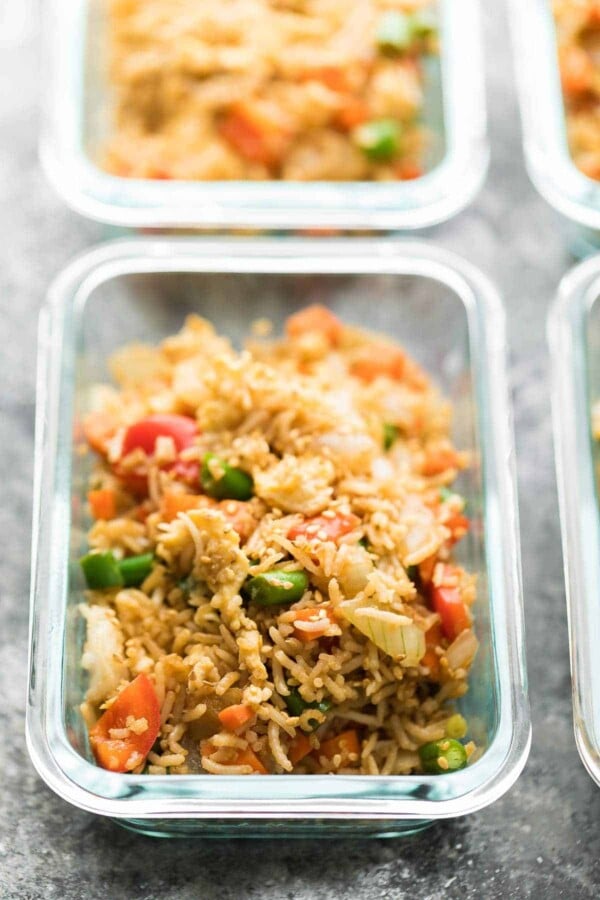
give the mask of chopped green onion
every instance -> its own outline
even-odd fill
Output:
[[[359,539],[357,543],[365,549],[369,550],[369,545],[367,539],[363,537]]]
[[[151,572],[154,559],[153,553],[148,553],[126,558],[120,561],[118,565],[123,579],[124,586],[137,586],[141,584]]]
[[[456,739],[464,738],[467,733],[467,723],[463,716],[459,714],[454,714],[446,721],[445,725],[446,737]]]
[[[400,123],[396,120],[387,118],[369,121],[353,130],[353,138],[356,144],[369,159],[376,161],[385,161],[394,158],[400,150],[402,131]]]
[[[424,773],[438,775],[460,770],[467,766],[467,754],[464,746],[459,741],[449,738],[429,742],[421,746],[418,751]]]
[[[444,486],[439,489],[439,498],[442,503],[448,501],[451,497],[455,496],[454,492],[446,486]]]
[[[250,600],[261,606],[267,606],[285,604],[291,604],[300,600],[308,587],[308,577],[304,571],[286,571],[279,569],[273,569],[249,579],[243,587],[243,593]]]
[[[212,453],[208,453],[204,456],[201,474],[202,486],[208,495],[218,500],[231,499],[243,501],[249,500],[253,493],[253,481],[251,476],[243,470],[232,466]]]
[[[124,586],[124,579],[119,564],[112,552],[91,553],[84,556],[80,559],[80,563],[89,589],[103,589]]]
[[[396,55],[401,54],[409,50],[414,41],[415,34],[411,15],[395,10],[390,10],[382,15],[376,35],[377,44],[382,52],[389,55]]]
[[[300,717],[306,709],[314,709],[325,714],[332,708],[332,702],[329,700],[310,702],[305,701],[296,688],[290,688],[290,694],[284,698],[288,710],[292,716]],[[309,719],[307,723],[311,726],[311,730],[315,730],[321,723],[318,719]]]
[[[396,441],[398,437],[398,428],[396,425],[389,423],[384,423],[383,428],[383,447],[385,451],[388,451]]]

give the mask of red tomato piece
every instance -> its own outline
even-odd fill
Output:
[[[136,449],[141,449],[149,456],[154,453],[156,441],[160,437],[172,437],[177,453],[192,445],[198,432],[196,421],[190,417],[174,414],[155,414],[147,417],[129,426],[125,434],[122,447],[122,456],[126,456]]]
[[[452,641],[463,631],[471,626],[471,619],[467,608],[461,597],[458,587],[452,586],[438,586],[434,585],[431,593],[433,608],[439,614],[443,631],[448,640]]]
[[[157,738],[160,728],[160,710],[157,696],[151,681],[145,674],[140,674],[120,693],[110,708],[106,710],[90,731],[90,743],[96,760],[101,767],[116,772],[130,771],[138,767],[146,758]],[[135,729],[141,719],[146,719],[147,727],[138,734]],[[110,733],[127,729],[127,736],[118,736]]]
[[[336,514],[335,517],[316,516],[305,520],[290,528],[286,536],[291,540],[301,537],[307,540],[315,539],[336,541],[346,534],[354,530],[358,525],[360,520],[354,514]]]

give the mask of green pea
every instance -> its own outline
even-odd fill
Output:
[[[467,754],[464,745],[455,739],[447,738],[429,742],[421,746],[418,751],[424,773],[431,774],[444,774],[462,769],[467,766]]]
[[[414,41],[415,34],[411,15],[395,10],[390,10],[382,15],[377,32],[376,39],[379,48],[384,54],[396,56],[409,50]]]
[[[391,448],[396,441],[399,433],[398,428],[396,425],[388,423],[384,423],[383,428],[383,447],[386,452]]]
[[[92,553],[86,555],[80,559],[80,563],[89,589],[103,589],[123,586],[125,582],[118,562],[111,551],[108,552]]]
[[[244,585],[243,592],[248,599],[261,606],[268,606],[284,604],[291,604],[301,599],[308,586],[308,577],[304,571],[286,571],[279,569],[273,569],[249,579]]]
[[[141,584],[151,572],[154,559],[153,553],[148,553],[126,558],[120,561],[118,565],[123,579],[124,586],[137,586]]]
[[[374,161],[385,161],[393,159],[399,152],[401,143],[402,131],[400,123],[393,119],[386,118],[368,122],[356,128],[353,133],[353,138],[356,144],[368,158]]]
[[[310,702],[305,701],[300,694],[295,688],[290,688],[290,694],[284,698],[288,710],[292,716],[299,716],[303,714],[306,709],[314,709],[325,714],[332,708],[332,702],[329,700]],[[321,723],[318,719],[309,719],[307,723],[311,726],[311,730],[315,730]]]
[[[212,453],[208,453],[204,456],[201,474],[201,482],[204,489],[209,496],[219,500],[232,499],[243,501],[249,500],[253,494],[253,481],[251,476],[243,470],[232,466]]]

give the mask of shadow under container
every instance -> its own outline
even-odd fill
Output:
[[[568,612],[575,738],[582,761],[595,782],[600,785],[600,599],[600,443],[593,438],[592,407],[600,398],[600,256],[595,256],[574,268],[561,282],[558,295],[550,314],[548,330],[552,365],[552,390],[554,434]]]
[[[28,747],[42,779],[64,799],[85,810],[110,817],[146,834],[223,836],[400,835],[417,831],[433,820],[471,813],[496,800],[514,783],[526,760],[530,737],[523,642],[518,523],[511,424],[505,376],[503,314],[498,296],[485,278],[456,256],[418,243],[380,240],[180,240],[128,239],[103,246],[77,259],[54,283],[41,317],[38,397],[31,631],[31,663],[27,721]],[[465,770],[446,776],[333,776],[323,775],[209,776],[149,776],[111,773],[94,765],[79,708],[87,686],[80,664],[85,626],[77,610],[84,590],[77,560],[84,551],[89,521],[84,507],[90,459],[76,452],[78,426],[89,405],[91,386],[107,379],[106,356],[130,340],[156,342],[180,328],[186,314],[200,313],[238,345],[256,317],[269,317],[278,330],[289,314],[318,299],[349,323],[371,328],[401,342],[430,373],[454,407],[453,437],[458,446],[471,452],[474,465],[461,475],[460,489],[469,505],[473,528],[458,550],[462,563],[478,575],[478,597],[474,611],[480,648],[473,667],[468,694],[457,703],[483,755]]]
[[[578,169],[572,158],[567,138],[566,113],[562,90],[558,59],[557,38],[551,0],[509,0],[513,49],[521,115],[525,160],[530,179],[544,199],[566,218],[570,247],[575,256],[584,257],[600,249],[600,182],[590,178]]]
[[[469,204],[483,183],[489,158],[486,123],[484,69],[479,0],[439,0],[441,55],[424,59],[425,91],[422,122],[431,137],[425,160],[425,174],[415,180],[378,182],[194,181],[131,179],[111,175],[101,169],[97,159],[110,133],[113,99],[108,81],[107,0],[48,0],[45,9],[45,91],[40,147],[42,163],[51,184],[66,204],[87,217],[126,228],[179,229],[310,229],[313,233],[323,229],[368,230],[420,229],[448,219]]]

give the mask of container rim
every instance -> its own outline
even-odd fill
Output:
[[[512,44],[522,127],[525,162],[530,178],[539,192],[556,210],[577,223],[593,229],[600,229],[600,183],[583,174],[574,163],[568,147],[565,115],[558,62],[555,25],[549,0],[509,0]]]
[[[44,57],[46,91],[40,141],[40,161],[52,186],[67,205],[88,218],[126,227],[219,229],[228,228],[416,229],[436,224],[454,215],[471,201],[483,183],[489,160],[486,121],[484,73],[479,0],[461,0],[459,11],[454,0],[439,0],[443,35],[441,60],[446,146],[444,158],[432,171],[411,182],[243,182],[157,181],[119,178],[101,171],[87,156],[83,147],[83,88],[85,23],[90,0],[80,0],[67,4],[59,0],[49,0],[45,8],[47,44]]]
[[[597,600],[600,595],[600,518],[598,508],[598,494],[592,450],[591,417],[592,398],[589,391],[587,332],[590,312],[600,293],[600,256],[595,256],[574,267],[562,280],[548,318],[547,335],[551,359],[551,379],[554,443],[564,562],[572,684],[574,731],[580,757],[593,780],[600,786],[600,670],[597,664],[597,650],[600,639],[600,608]]]
[[[525,661],[517,503],[512,428],[504,363],[505,343],[503,310],[498,294],[488,279],[470,264],[454,254],[420,242],[387,239],[277,240],[240,238],[224,240],[128,238],[100,246],[79,256],[54,280],[41,314],[37,398],[30,633],[30,675],[27,710],[27,744],[34,764],[42,778],[60,797],[85,810],[118,818],[222,818],[427,819],[446,818],[473,812],[495,801],[514,783],[525,763],[531,742]],[[468,768],[444,780],[430,776],[262,776],[256,788],[257,776],[202,778],[202,797],[198,796],[198,776],[153,776],[117,775],[100,769],[80,757],[69,743],[62,722],[62,668],[59,672],[52,646],[59,646],[64,623],[65,563],[67,553],[56,538],[69,512],[52,499],[57,453],[61,446],[57,425],[60,386],[69,375],[60,363],[64,323],[82,291],[122,273],[177,272],[298,272],[414,275],[439,280],[463,300],[468,318],[477,407],[487,410],[480,437],[486,497],[485,528],[495,539],[489,542],[487,563],[490,588],[490,626],[494,635],[494,664],[498,697],[498,729],[483,757]],[[276,799],[263,799],[270,789]]]

